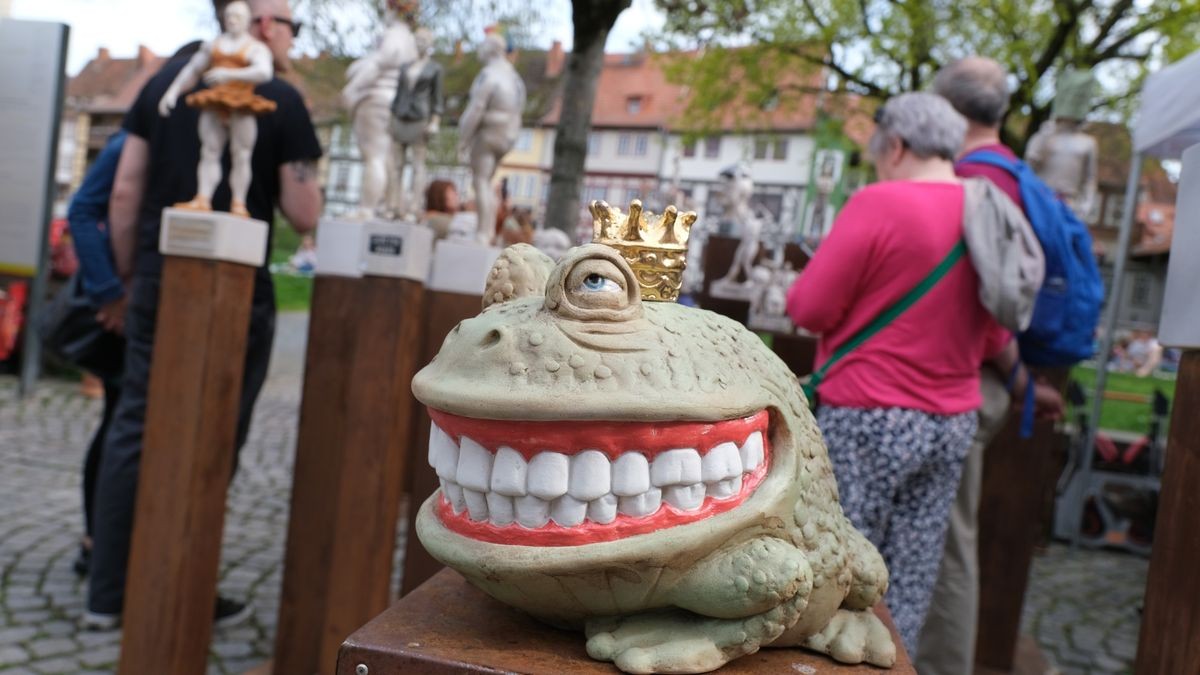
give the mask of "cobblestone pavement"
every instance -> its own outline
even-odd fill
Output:
[[[81,397],[77,382],[45,379],[28,399],[18,399],[15,378],[2,377],[0,387],[0,674],[35,673],[111,673],[119,656],[120,632],[79,632],[74,624],[83,608],[85,586],[71,571],[81,529],[79,484],[82,456],[99,416],[100,402]],[[248,624],[215,633],[210,653],[209,674],[238,674],[267,660],[272,650],[279,597],[307,318],[303,315],[281,315],[270,376],[257,406],[251,433],[229,495],[220,589],[223,595],[253,601],[256,613]],[[1025,624],[1065,673],[1129,673],[1136,644],[1140,604],[1147,564],[1141,558],[1053,545],[1036,559],[1025,608]]]
[[[1137,645],[1148,560],[1131,554],[1083,549],[1073,550],[1063,544],[1054,544],[1035,558],[1023,610],[1023,630],[1035,637],[1047,656],[1066,675],[1132,673]]]

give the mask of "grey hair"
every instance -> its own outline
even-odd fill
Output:
[[[956,110],[971,121],[991,127],[999,125],[1008,109],[1010,94],[1008,88],[1008,73],[1000,63],[986,57],[965,57],[943,68],[935,76],[933,87],[937,94],[947,99]]]
[[[930,93],[916,92],[903,94],[888,100],[879,111],[876,118],[877,129],[868,146],[870,154],[877,158],[886,153],[888,139],[897,138],[912,152],[920,158],[938,157],[953,161],[962,146],[967,128],[967,121],[942,97]]]

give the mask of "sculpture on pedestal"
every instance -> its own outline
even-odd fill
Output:
[[[755,291],[751,299],[747,324],[751,329],[764,330],[780,333],[795,333],[795,325],[786,313],[787,293],[799,274],[792,267],[790,263],[784,262],[755,267],[751,278]]]
[[[721,187],[719,193],[719,203],[723,207],[726,218],[739,225],[741,229],[741,238],[728,272],[721,278],[713,282],[709,291],[715,296],[747,299],[752,285],[751,279],[752,269],[759,250],[759,239],[763,224],[761,219],[754,213],[749,204],[754,185],[747,166],[740,164],[729,167],[721,172]],[[745,277],[740,283],[738,277]]]
[[[392,106],[393,164],[393,177],[391,209],[394,213],[415,217],[423,207],[420,200],[425,187],[427,145],[431,137],[438,133],[444,105],[442,87],[443,67],[432,59],[433,47],[433,33],[423,27],[415,32],[415,43],[419,55],[417,59],[403,66]],[[412,177],[410,190],[405,191],[401,185],[410,150],[411,156]]]
[[[416,12],[417,3],[412,1],[388,0],[387,17],[388,24],[375,51],[355,61],[347,71],[348,82],[342,92],[343,103],[351,115],[363,164],[363,176],[358,217],[368,218],[378,215],[386,197],[392,150],[391,121],[391,107],[396,95],[402,66],[417,60],[418,54],[415,40],[408,23]]]
[[[1094,222],[1099,204],[1097,178],[1099,149],[1096,139],[1082,130],[1082,124],[1091,107],[1092,94],[1095,82],[1090,72],[1069,72],[1060,76],[1053,108],[1053,120],[1040,128],[1030,140],[1025,159],[1042,180],[1061,196],[1080,219],[1087,223]]]
[[[485,65],[472,83],[469,102],[459,121],[458,156],[464,161],[469,161],[478,216],[478,237],[481,242],[490,244],[494,237],[497,208],[497,198],[492,189],[492,180],[499,164],[515,143],[521,126],[526,97],[525,86],[516,70],[506,58],[506,42],[499,34],[492,32],[487,34],[479,48],[478,57]]]
[[[229,181],[232,197],[229,213],[249,218],[245,203],[252,176],[251,161],[258,131],[256,116],[276,110],[275,102],[255,94],[254,87],[273,78],[273,60],[269,49],[249,34],[251,15],[249,6],[241,0],[234,0],[224,10],[225,32],[200,48],[169,86],[159,103],[159,113],[165,117],[174,109],[181,94],[195,86],[201,76],[208,87],[185,96],[186,104],[200,109],[198,133],[201,141],[201,155],[197,170],[197,194],[191,201],[179,204],[179,208],[207,211],[211,209],[212,197],[222,177],[221,158],[228,143],[231,162]]]
[[[706,673],[762,647],[804,647],[831,654],[840,661],[891,666],[897,654],[889,631],[871,610],[888,586],[882,557],[842,514],[827,452],[795,377],[759,338],[738,323],[714,313],[659,300],[674,296],[694,214],[643,214],[635,203],[628,214],[594,203],[597,239],[606,242],[573,248],[556,264],[524,247],[511,247],[496,264],[481,315],[463,322],[449,335],[436,358],[413,380],[413,391],[433,417],[428,457],[443,486],[421,507],[415,527],[426,550],[487,593],[552,625],[585,632],[588,654],[628,672]]]

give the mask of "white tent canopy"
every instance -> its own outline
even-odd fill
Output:
[[[1161,69],[1148,77],[1141,93],[1141,104],[1132,131],[1134,152],[1164,159],[1180,159],[1184,150],[1200,142],[1200,52],[1196,52],[1176,63]]]

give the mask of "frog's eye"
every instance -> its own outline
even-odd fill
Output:
[[[569,272],[564,286],[570,303],[582,309],[621,309],[630,305],[627,277],[612,261],[604,258],[587,258],[578,262]]]
[[[598,273],[591,273],[585,277],[582,282],[580,290],[584,292],[621,292],[622,290],[618,283],[605,277]]]

